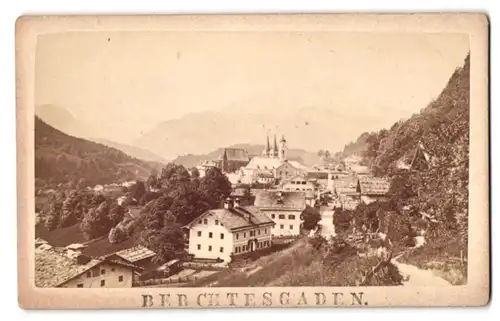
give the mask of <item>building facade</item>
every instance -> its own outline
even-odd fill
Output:
[[[35,285],[38,287],[54,287],[77,288],[128,288],[133,286],[133,277],[136,267],[133,265],[113,260],[100,258],[92,258],[79,254],[70,253],[65,249],[54,248],[52,247],[45,249],[39,247],[35,249]]]
[[[302,214],[306,207],[306,196],[304,192],[294,191],[274,191],[266,190],[257,193],[255,201],[255,206],[259,208],[261,212],[265,213],[269,218],[273,220],[275,224],[270,233],[274,236],[297,236],[301,234],[302,218]]]
[[[217,162],[217,166],[225,173],[232,173],[237,171],[248,164],[250,160],[247,153],[244,149],[236,148],[225,148],[219,158]]]
[[[240,206],[238,200],[227,199],[223,209],[214,209],[206,212],[186,226],[189,230],[189,240],[188,253],[192,255],[195,259],[201,259],[218,260],[226,262],[230,262],[233,255],[235,256],[268,248],[272,245],[271,230],[275,223],[270,219],[257,208],[253,206]]]

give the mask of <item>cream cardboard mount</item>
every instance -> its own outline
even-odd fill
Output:
[[[486,15],[471,13],[427,14],[319,14],[120,16],[22,16],[16,23],[19,305],[27,309],[284,307],[484,306],[489,302],[488,23]]]

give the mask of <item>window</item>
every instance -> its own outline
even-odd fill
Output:
[[[293,220],[295,220],[295,215],[290,215],[289,214],[288,219]]]
[[[250,231],[250,237],[256,236],[255,235],[255,231]]]
[[[211,232],[209,232],[209,238],[212,238],[213,237],[213,233]]]
[[[259,228],[258,233],[259,236],[261,234],[261,230]]]
[[[220,247],[220,253],[223,253],[224,252],[224,248],[222,247]]]
[[[90,278],[92,276],[91,271],[88,271],[86,274],[87,278]]]
[[[238,241],[239,237],[239,233],[236,233],[236,238]]]
[[[275,219],[275,214],[272,214],[271,217],[273,219]]]
[[[201,245],[199,243],[197,246],[198,251],[199,250],[201,250]]]
[[[239,253],[239,247],[235,247],[235,252],[236,254]]]
[[[123,282],[123,275],[120,275],[118,278],[119,283],[120,282]]]
[[[212,251],[212,247],[211,244],[208,248],[209,251]]]
[[[215,225],[219,225],[219,221],[217,220],[215,220]]]
[[[115,270],[115,268],[111,268],[111,271],[114,272]]]
[[[244,232],[243,237],[244,238],[246,238],[246,232]]]
[[[204,219],[203,222],[205,225],[208,224],[208,220],[206,219]]]
[[[202,224],[202,220],[199,220],[199,224]]]
[[[293,230],[293,225],[291,225],[289,226],[290,230]]]
[[[267,232],[267,228],[265,228],[264,233],[265,234],[269,233]]]
[[[284,229],[284,225],[280,225],[280,229]]]
[[[280,214],[282,215],[279,215],[279,219],[285,219],[285,215],[284,214]]]
[[[105,269],[101,269],[101,275],[104,275],[106,271]]]
[[[105,280],[101,280],[100,282],[100,286],[103,287],[105,286]]]
[[[224,239],[224,234],[222,232],[220,235],[221,240],[222,239]]]
[[[83,288],[83,283],[79,283],[81,284],[77,284],[77,288]]]
[[[201,231],[198,231],[197,234],[198,237],[201,237],[202,233]]]

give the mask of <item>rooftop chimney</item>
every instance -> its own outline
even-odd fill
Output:
[[[91,258],[87,256],[82,254],[78,254],[73,258],[76,264],[80,265],[84,265],[91,261]]]
[[[226,198],[225,202],[224,203],[224,208],[227,209],[231,209],[233,207],[233,203],[231,199],[230,198]]]

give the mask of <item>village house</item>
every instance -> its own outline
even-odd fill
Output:
[[[226,199],[223,209],[215,209],[209,210],[185,226],[189,231],[189,240],[188,253],[192,255],[196,261],[198,259],[221,260],[227,262],[231,262],[231,255],[235,256],[256,251],[270,247],[272,244],[271,231],[275,223],[270,219],[255,206],[240,206],[238,199]]]
[[[368,204],[377,201],[384,201],[388,199],[390,186],[390,182],[387,178],[371,177],[359,177],[357,186],[356,191],[360,194],[360,198],[363,203]]]
[[[360,195],[357,190],[358,184],[358,178],[351,176],[343,177],[332,181],[333,187],[333,193],[336,197],[335,202],[335,206],[350,210],[354,210],[360,202]]]
[[[273,173],[269,171],[261,171],[257,173],[257,183],[265,185],[274,185],[275,179]]]
[[[224,173],[230,173],[235,172],[248,164],[250,160],[248,154],[244,149],[236,148],[225,148],[217,161],[217,167],[221,169]]]
[[[198,170],[200,177],[201,178],[205,176],[209,169],[210,170],[211,168],[215,168],[217,167],[217,163],[213,161],[204,161],[204,162],[196,167]]]
[[[133,273],[136,268],[134,265],[112,260],[100,258],[91,258],[83,254],[75,255],[75,252],[68,253],[67,249],[62,248],[53,248],[43,249],[39,247],[35,249],[35,285],[38,287],[54,287],[77,288],[127,288],[132,287]]]
[[[112,253],[105,256],[106,259],[133,265],[137,267],[136,273],[134,275],[134,280],[139,279],[143,275],[147,275],[151,270],[155,270],[157,267],[152,260],[156,255],[156,253],[149,249],[140,245],[136,245],[136,246]]]
[[[281,184],[281,189],[285,191],[316,191],[316,186],[313,182],[309,180],[303,175],[297,175],[285,181]]]
[[[266,191],[261,191],[256,195],[255,204],[259,209],[275,222],[275,224],[271,232],[273,236],[295,236],[300,235],[302,222],[301,214],[306,208],[306,197],[305,192],[299,191],[275,191],[268,190]]]

